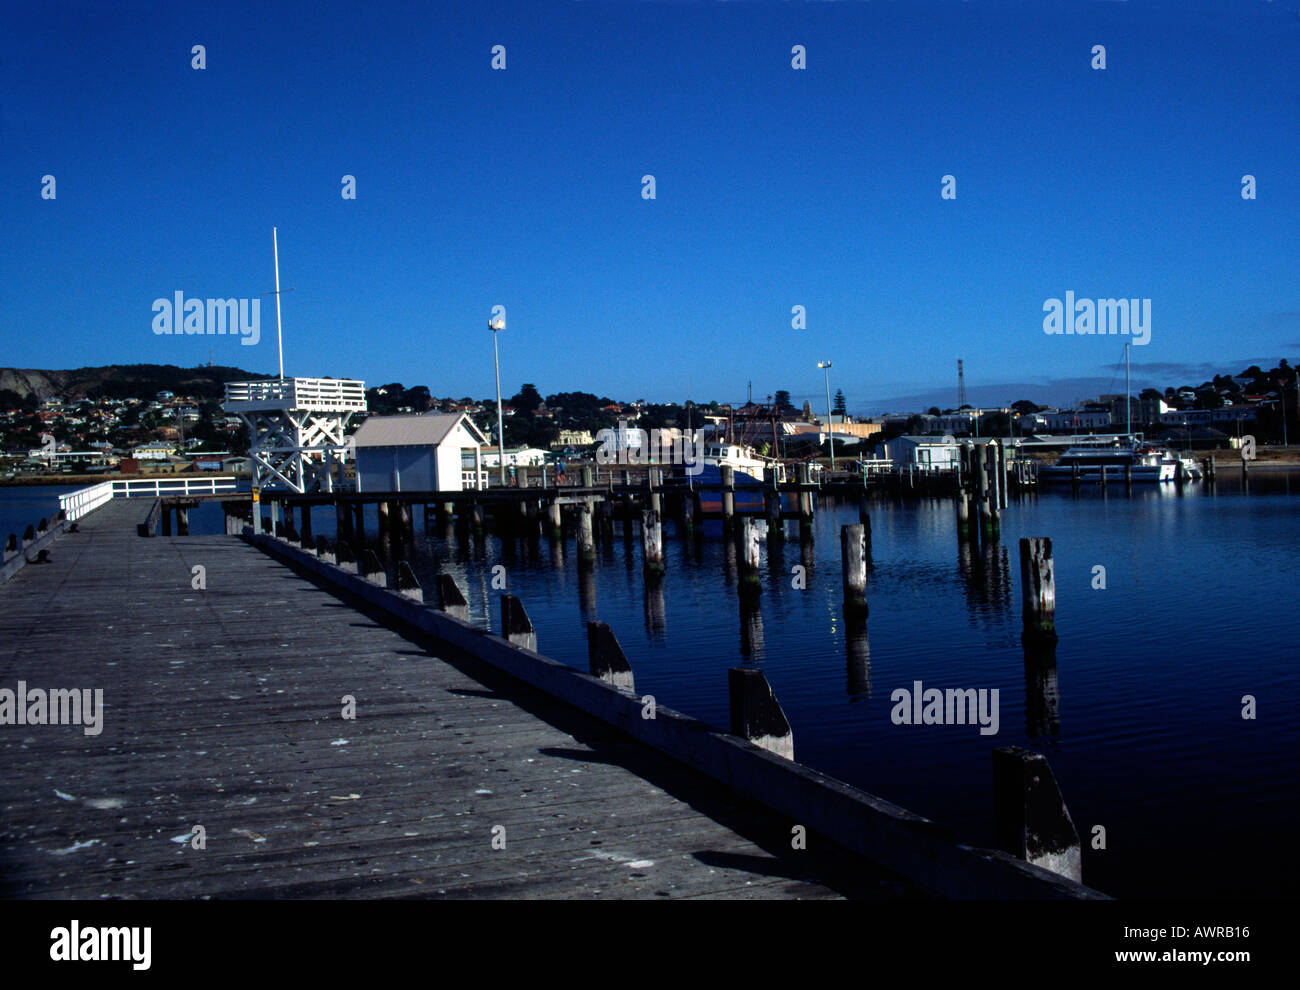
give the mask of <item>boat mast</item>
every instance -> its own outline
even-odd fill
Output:
[[[1130,345],[1126,342],[1125,347],[1126,375],[1126,429],[1130,443],[1132,443],[1131,422],[1131,391],[1130,376],[1131,372],[1130,363]]]

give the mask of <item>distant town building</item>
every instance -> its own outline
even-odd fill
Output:
[[[553,447],[587,447],[595,443],[595,439],[589,430],[583,430],[561,429]]]
[[[155,441],[136,446],[132,450],[132,458],[138,461],[165,461],[175,452],[176,446],[171,443]]]

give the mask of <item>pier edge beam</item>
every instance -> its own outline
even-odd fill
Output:
[[[1082,883],[1081,842],[1048,761],[1043,755],[1018,747],[1013,746],[994,749],[993,754],[995,833],[998,848],[1027,862]]]
[[[591,674],[618,690],[631,693],[635,692],[633,671],[613,631],[606,623],[596,620],[591,620],[587,622],[588,638],[589,669]]]
[[[731,733],[775,754],[793,761],[794,754],[792,729],[763,672],[754,667],[735,667],[728,670],[728,683]]]

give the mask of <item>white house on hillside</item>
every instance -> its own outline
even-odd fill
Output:
[[[487,474],[482,469],[481,448],[487,440],[464,413],[370,416],[349,440],[355,454],[357,490],[361,492],[413,492],[458,491],[487,487]]]

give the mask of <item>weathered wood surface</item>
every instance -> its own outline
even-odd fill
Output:
[[[791,850],[791,821],[736,799],[702,776],[466,657],[430,654],[418,638],[399,634],[234,537],[210,536],[140,539],[134,532],[153,500],[117,501],[91,514],[53,549],[51,566],[28,569],[0,589],[0,687],[103,688],[102,734],[88,738],[80,726],[0,726],[0,896],[13,898],[378,897],[543,898],[798,898],[911,896],[917,892],[810,835],[806,852]],[[197,824],[206,830],[206,850],[176,842]],[[341,718],[344,695],[356,698],[356,720]],[[206,590],[192,588],[194,566],[205,567]],[[493,826],[505,826],[506,847],[493,849]]]

